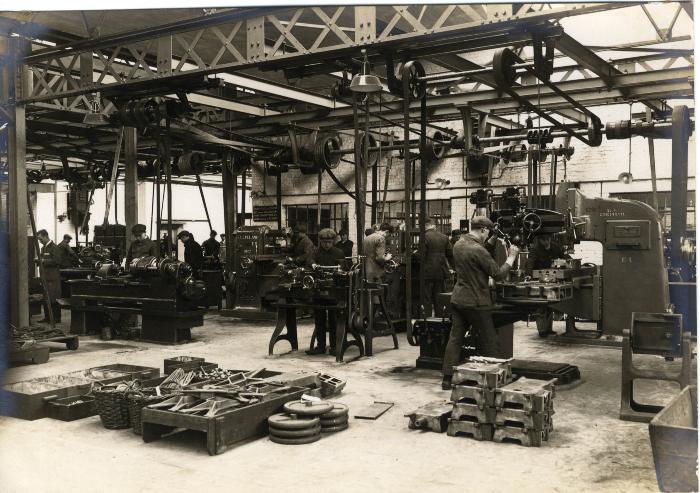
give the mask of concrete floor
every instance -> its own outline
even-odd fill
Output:
[[[429,401],[448,398],[450,393],[441,390],[438,372],[413,369],[418,350],[408,345],[402,334],[399,350],[391,350],[390,338],[375,339],[375,357],[339,364],[329,357],[309,357],[301,351],[267,357],[267,347],[272,328],[271,322],[246,322],[210,314],[202,327],[192,331],[197,342],[175,347],[127,341],[101,341],[96,338],[82,338],[79,351],[54,351],[48,364],[24,366],[8,370],[6,383],[118,362],[162,367],[164,358],[179,355],[203,356],[225,368],[324,371],[349,381],[338,400],[356,410],[376,400],[396,402],[394,407],[376,421],[352,420],[349,429],[311,444],[293,447],[275,444],[264,438],[244,443],[218,456],[208,456],[202,438],[195,433],[175,435],[147,445],[130,430],[112,431],[102,428],[98,416],[68,423],[47,418],[31,422],[0,416],[0,482],[2,492],[51,491],[195,491],[232,488],[238,491],[297,491],[311,488],[315,491],[458,491],[657,491],[657,487],[647,425],[618,420],[620,392],[620,349],[560,344],[538,338],[533,326],[515,325],[515,357],[572,363],[580,367],[583,381],[557,393],[555,401],[555,431],[542,449],[487,442],[408,429],[404,414]],[[659,385],[644,389],[656,399],[668,400],[676,389]],[[312,329],[309,321],[299,326],[301,346],[307,345]],[[661,358],[648,358],[651,365],[665,365]],[[276,346],[277,352],[289,350],[285,341]]]

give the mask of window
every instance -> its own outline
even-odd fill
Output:
[[[670,191],[661,191],[657,192],[658,202],[658,211],[661,218],[662,227],[666,230],[670,230],[671,224],[671,205],[672,195]],[[624,193],[611,193],[609,197],[615,198],[640,201],[653,207],[653,192],[626,192]],[[687,229],[695,229],[696,222],[695,213],[695,191],[688,191],[687,204]]]
[[[427,206],[426,217],[434,220],[437,230],[449,236],[451,232],[451,199],[439,199],[435,200],[427,200]],[[394,222],[405,221],[404,201],[386,202],[386,211],[384,215],[382,213],[382,203],[378,204],[377,211],[378,222]],[[414,219],[416,226],[418,223],[418,215],[414,214]],[[416,202],[416,208],[420,204]]]
[[[307,234],[315,243],[319,230],[325,228],[332,228],[337,233],[343,229],[348,229],[348,203],[331,203],[321,205],[321,212],[320,229],[318,219],[318,208],[317,204],[311,204],[289,205],[285,206],[286,214],[286,223],[288,227],[292,227],[300,225],[307,227]]]

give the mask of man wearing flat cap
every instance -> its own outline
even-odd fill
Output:
[[[184,244],[184,261],[192,267],[194,273],[197,275],[203,264],[203,253],[201,245],[195,241],[191,233],[187,230],[183,230],[178,233],[177,238]]]
[[[325,354],[326,346],[326,331],[329,334],[330,354],[335,356],[336,344],[336,313],[334,310],[314,309],[315,330],[313,335],[318,344],[306,352],[311,355]],[[345,267],[345,253],[334,245],[336,235],[335,231],[329,228],[324,228],[318,234],[319,242],[319,246],[315,248],[309,261],[312,268],[314,265],[325,266],[338,266]],[[328,304],[330,300],[317,300],[318,305]]]
[[[76,254],[70,246],[70,243],[72,239],[72,236],[68,234],[65,234],[62,241],[57,246],[62,249],[63,253],[62,260],[60,268],[70,268],[78,265],[79,261],[78,255]]]
[[[471,325],[477,340],[477,354],[490,357],[500,357],[498,334],[492,319],[492,304],[489,286],[489,277],[499,280],[506,276],[517,258],[519,250],[515,245],[509,248],[508,257],[503,265],[499,266],[483,245],[489,237],[494,226],[491,220],[483,216],[475,216],[470,222],[470,232],[462,236],[454,246],[453,256],[457,279],[451,299],[451,310],[453,323],[443,362],[443,389],[447,390],[451,388],[453,366],[458,365],[466,329]]]
[[[286,251],[292,258],[295,264],[301,266],[308,266],[314,250],[314,246],[312,240],[306,235],[306,227],[302,225],[297,225],[292,228],[291,241],[291,246]]]
[[[142,224],[135,224],[131,229],[134,239],[129,246],[126,258],[126,267],[128,268],[133,259],[145,256],[158,256],[158,245],[150,239],[148,237],[146,233],[146,226]]]

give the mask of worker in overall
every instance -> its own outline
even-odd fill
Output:
[[[65,234],[62,241],[57,245],[62,251],[62,262],[59,268],[69,268],[77,266],[79,263],[79,257],[73,250],[70,246],[70,243],[72,239],[72,236],[68,234]]]
[[[158,256],[158,245],[147,236],[146,231],[146,226],[142,224],[135,224],[132,228],[132,234],[134,238],[129,246],[126,258],[126,264],[127,270],[133,259],[145,256]]]
[[[451,231],[450,242],[453,246],[460,239],[463,233],[461,229],[455,229]]]
[[[308,266],[314,250],[314,246],[312,241],[306,234],[306,227],[299,225],[292,228],[291,241],[291,246],[286,251],[291,257],[294,263],[299,266]]]
[[[183,230],[178,233],[177,238],[183,243],[184,249],[184,260],[192,269],[195,276],[198,277],[203,264],[203,253],[201,245],[195,241],[191,233],[187,230]]]
[[[425,249],[423,259],[424,278],[423,291],[421,294],[421,303],[423,307],[423,316],[429,317],[433,317],[433,308],[437,309],[438,294],[445,292],[445,281],[449,277],[453,262],[453,247],[448,236],[436,230],[435,222],[431,219],[427,219],[425,223],[426,232],[424,238]]]
[[[342,250],[346,258],[352,256],[353,249],[354,243],[353,241],[349,240],[349,235],[347,229],[342,229],[339,234],[341,240],[337,242],[335,246]]]
[[[314,309],[315,333],[316,346],[311,349],[306,351],[309,355],[325,354],[326,348],[326,331],[329,334],[330,354],[335,356],[336,344],[336,310]],[[329,228],[324,228],[319,233],[319,246],[315,248],[309,260],[309,268],[315,265],[322,266],[346,266],[345,256],[342,250],[334,246],[336,236],[335,231]],[[319,299],[314,302],[321,306],[325,304],[335,304],[336,300]]]
[[[527,270],[530,274],[534,270],[551,268],[553,259],[569,259],[571,258],[557,243],[553,242],[552,235],[548,234],[536,236],[533,247],[528,253],[527,266]],[[535,317],[536,325],[540,337],[545,337],[556,334],[552,329],[554,318],[554,314],[552,310],[548,308],[542,308]]]
[[[382,223],[378,230],[367,236],[363,240],[363,252],[365,256],[366,278],[368,282],[379,282],[383,279],[385,272],[384,266],[386,261],[391,259],[391,254],[386,252],[386,235],[391,230],[391,226],[387,223]]]
[[[63,250],[49,238],[48,233],[45,229],[37,231],[37,239],[42,245],[38,262],[41,263],[43,279],[45,283],[48,294],[48,298],[44,307],[44,311],[45,315],[41,322],[49,322],[50,320],[48,309],[52,311],[54,322],[61,322],[61,310],[57,299],[61,297],[61,285],[59,268],[63,262]]]
[[[460,239],[454,246],[454,262],[457,278],[451,299],[452,327],[444,355],[442,388],[448,390],[451,386],[453,367],[459,364],[465,334],[470,324],[477,341],[477,354],[489,357],[500,357],[498,333],[492,318],[492,303],[489,282],[489,277],[499,280],[505,277],[517,259],[519,249],[513,245],[509,249],[505,263],[499,266],[493,259],[484,246],[494,226],[491,220],[484,216],[476,216],[470,220],[471,231]]]
[[[221,246],[221,244],[216,240],[217,232],[213,230],[211,230],[209,239],[208,239],[202,243],[203,252],[205,257],[219,258]]]

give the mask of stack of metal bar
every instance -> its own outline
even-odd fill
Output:
[[[513,381],[510,360],[499,360],[487,358],[472,358],[470,361],[454,369],[451,399],[454,403],[447,430],[448,436],[466,436],[479,440],[491,440],[501,442],[515,442],[527,446],[541,446],[542,442],[547,440],[553,428],[552,416],[554,412],[553,404],[555,380],[546,381],[523,378]]]

